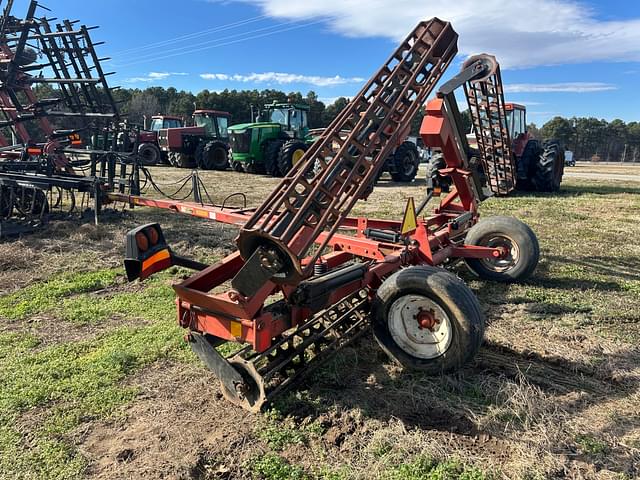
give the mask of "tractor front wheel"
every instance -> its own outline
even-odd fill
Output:
[[[470,288],[454,275],[444,269],[427,266],[416,266],[401,270],[387,279],[378,290],[372,305],[373,334],[383,350],[394,360],[406,368],[418,370],[430,375],[438,375],[454,372],[472,360],[480,347],[483,339],[485,321],[478,300]]]
[[[226,145],[219,141],[211,141],[206,143],[200,143],[196,150],[196,159],[198,167],[205,170],[226,170],[229,165],[228,150]]]
[[[308,148],[307,144],[298,140],[291,140],[286,142],[285,142],[280,150],[278,157],[278,168],[280,176],[284,176],[297,164],[298,164],[304,155]]]
[[[390,173],[394,182],[412,182],[415,178],[418,172],[420,159],[419,153],[415,144],[407,140],[398,147],[390,160]]]
[[[141,160],[142,164],[146,166],[152,166],[160,163],[162,157],[161,152],[157,145],[150,143],[142,143],[138,148],[138,155]]]
[[[173,152],[169,152],[169,162],[173,167],[180,168],[192,168],[194,165],[194,158],[191,156],[181,152],[177,152],[171,151]]]
[[[513,217],[490,217],[480,222],[469,230],[464,243],[469,245],[503,249],[503,255],[498,258],[474,259],[466,259],[465,261],[470,270],[481,278],[487,280],[509,283],[525,280],[532,275],[539,261],[539,244],[535,234],[526,224]]]
[[[264,167],[267,174],[276,177],[282,176],[279,169],[278,164],[279,155],[283,145],[285,141],[281,140],[273,140],[268,142],[264,148]]]

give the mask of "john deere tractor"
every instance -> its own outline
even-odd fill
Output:
[[[229,139],[231,147],[231,162],[233,169],[240,172],[257,173],[266,173],[273,176],[283,177],[302,157],[314,139],[309,135],[308,120],[309,105],[286,103],[274,103],[266,107],[261,117],[257,122],[234,125],[229,128]]]
[[[266,173],[275,176],[284,176],[298,162],[315,139],[308,127],[309,105],[275,102],[267,106],[263,114],[265,121],[235,125],[229,128],[229,135],[231,147],[232,166],[237,172]],[[414,143],[404,140],[399,142],[393,154],[389,157],[380,173],[388,171],[395,182],[411,182],[417,174],[420,160],[417,148]]]

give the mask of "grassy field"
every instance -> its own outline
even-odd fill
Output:
[[[160,221],[173,250],[209,263],[234,250],[234,228],[151,209],[106,213],[97,229],[87,220],[55,221],[34,235],[0,243],[0,479],[149,478],[246,479],[357,479],[638,478],[640,467],[640,182],[599,182],[571,178],[557,195],[521,195],[484,202],[482,215],[506,214],[520,217],[539,234],[543,261],[527,285],[500,286],[475,279],[463,267],[455,270],[478,294],[488,320],[486,342],[474,363],[458,374],[434,379],[400,370],[378,348],[370,335],[342,351],[298,388],[282,397],[266,413],[252,416],[229,405],[220,395],[217,382],[188,349],[176,324],[171,284],[189,274],[177,268],[143,283],[126,284],[121,265],[125,231],[148,221]],[[277,180],[233,173],[203,172],[204,183],[217,200],[237,190],[246,192],[250,206],[260,201]],[[368,201],[358,206],[356,213],[401,218],[405,198],[423,195],[424,182],[403,186],[383,181]],[[186,172],[157,168],[153,173],[161,184],[182,177]]]

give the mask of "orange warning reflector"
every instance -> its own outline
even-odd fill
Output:
[[[417,229],[417,218],[414,200],[412,196],[408,200],[403,219],[401,231],[401,234],[404,235],[412,233]]]
[[[143,273],[148,270],[156,264],[163,261],[169,260],[169,263],[171,257],[168,249],[161,250],[142,262],[142,267],[141,269]]]
[[[28,147],[27,152],[29,155],[40,155],[43,153],[42,149],[38,148],[29,148]]]

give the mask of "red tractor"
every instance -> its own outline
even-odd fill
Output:
[[[526,112],[526,106],[511,103],[506,103],[506,118],[510,136],[512,140],[512,150],[516,160],[517,178],[517,188],[521,190],[545,192],[555,192],[559,190],[564,171],[564,150],[556,140],[549,140],[543,143],[536,139],[527,131]]]
[[[158,142],[158,132],[163,129],[174,128],[181,128],[185,125],[182,117],[163,115],[157,115],[152,117],[148,130],[141,131],[138,135],[138,139],[139,145],[138,150],[138,154],[144,165],[155,165],[161,162],[168,163],[167,153],[161,151]]]
[[[207,170],[225,170],[229,165],[228,125],[231,115],[227,112],[212,110],[196,110],[193,115],[194,126],[187,127],[183,126],[172,128],[163,128],[158,130],[158,143],[162,152],[167,155],[169,163],[174,167],[185,168],[191,168],[196,167]]]

